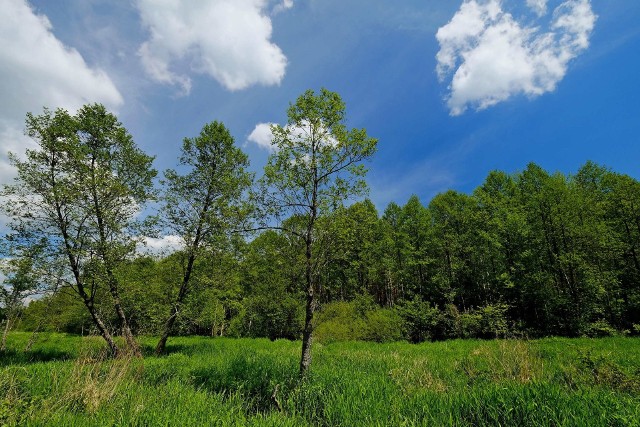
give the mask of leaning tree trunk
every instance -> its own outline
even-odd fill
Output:
[[[91,317],[99,332],[102,337],[107,343],[110,352],[113,357],[117,357],[119,354],[119,350],[112,336],[109,332],[104,323],[98,314],[95,308],[93,301],[87,298],[83,297],[85,305],[90,313]]]
[[[165,351],[167,341],[177,317],[179,312],[179,304],[174,304],[171,309],[171,314],[168,318],[164,326],[163,332],[155,350],[156,355],[162,355]]]
[[[158,355],[164,353],[166,347],[166,343],[178,316],[181,304],[186,296],[190,279],[192,273],[195,260],[195,249],[189,256],[181,285],[175,304],[172,306],[170,315],[165,323],[163,332],[154,352]],[[198,239],[199,237],[200,229],[198,229]],[[199,243],[196,240],[196,245]]]

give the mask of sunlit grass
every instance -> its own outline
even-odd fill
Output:
[[[573,426],[640,425],[640,340],[635,338],[514,340],[488,341],[462,340],[414,345],[405,343],[379,344],[356,342],[315,345],[311,374],[305,383],[299,383],[297,374],[299,342],[249,339],[172,338],[165,357],[152,356],[155,338],[140,338],[146,354],[145,359],[105,359],[100,339],[52,334],[40,335],[29,352],[23,351],[30,334],[16,333],[9,337],[9,351],[0,357],[0,425],[128,426],[179,425],[255,425],[282,426],[312,425],[341,426],[409,425],[568,425]]]

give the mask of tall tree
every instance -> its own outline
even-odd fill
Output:
[[[113,302],[123,335],[130,350],[140,355],[140,349],[134,339],[121,302],[119,281],[115,273],[116,266],[125,260],[127,256],[134,252],[136,242],[129,231],[132,223],[142,204],[151,196],[153,178],[157,175],[151,167],[153,157],[148,156],[136,147],[131,136],[114,115],[108,112],[103,105],[94,104],[82,107],[76,116],[77,126],[76,132],[81,155],[73,165],[77,175],[77,184],[86,207],[88,220],[93,232],[92,248],[100,261],[95,264],[94,275],[99,275],[106,283]]]
[[[287,126],[272,125],[274,153],[270,156],[262,178],[260,196],[271,219],[280,224],[283,218],[294,216],[300,218],[301,228],[287,230],[305,243],[305,285],[306,299],[305,320],[299,373],[304,377],[311,363],[311,349],[313,329],[313,318],[320,290],[319,273],[324,255],[330,242],[318,232],[317,223],[319,218],[327,215],[342,205],[347,198],[363,195],[367,188],[363,178],[366,172],[362,161],[371,157],[376,150],[377,140],[369,137],[364,129],[347,129],[345,122],[345,104],[337,93],[323,89],[317,94],[312,90],[305,91],[289,108]]]
[[[190,289],[196,261],[204,249],[220,246],[233,230],[238,230],[248,211],[248,207],[244,198],[252,182],[253,176],[245,170],[249,163],[247,155],[234,145],[234,140],[223,123],[215,121],[204,126],[199,136],[194,138],[184,138],[180,166],[188,169],[184,176],[173,170],[166,170],[165,175],[165,190],[163,195],[162,222],[168,231],[181,239],[183,247],[181,254],[183,274],[161,337],[156,347],[156,353],[160,354],[164,351],[168,337]]]
[[[132,335],[124,312],[120,303],[120,285],[113,271],[117,265],[134,250],[135,244],[130,227],[142,204],[149,198],[155,171],[151,166],[153,158],[146,155],[136,147],[131,136],[113,114],[109,113],[101,104],[83,106],[75,116],[62,109],[52,112],[46,109],[41,116],[27,115],[26,132],[37,144],[38,148],[26,151],[26,161],[11,155],[11,161],[17,170],[16,184],[5,186],[1,195],[12,202],[4,204],[6,213],[12,218],[11,227],[24,245],[46,242],[47,248],[43,252],[51,262],[65,261],[67,271],[59,278],[76,292],[91,315],[93,321],[114,355],[119,352],[111,334],[96,308],[98,289],[103,286],[109,291],[127,344],[132,351],[139,353],[139,348]]]

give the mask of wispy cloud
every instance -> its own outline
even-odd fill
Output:
[[[526,0],[526,4],[539,16],[544,16],[547,12],[547,4],[548,0]]]
[[[205,2],[185,2],[178,0],[168,0],[160,2],[153,0],[138,0],[137,4],[144,26],[148,29],[150,37],[140,48],[139,53],[148,75],[157,82],[180,86],[183,93],[187,94],[191,89],[191,73],[209,75],[229,90],[240,90],[256,84],[275,85],[281,82],[285,74],[287,59],[279,47],[271,42],[272,24],[268,14],[268,3],[264,0],[213,0]],[[289,0],[279,5],[285,9],[293,5]]]
[[[294,5],[294,1],[292,0],[280,0],[274,7],[272,11],[272,14],[277,14],[289,9],[291,9]]]
[[[554,10],[551,22],[545,31],[542,26],[531,26],[518,21],[514,16],[503,10],[502,0],[465,0],[451,21],[438,30],[436,37],[441,46],[437,56],[437,72],[441,81],[450,81],[449,92],[446,101],[452,115],[462,114],[468,108],[483,109],[506,100],[515,95],[522,94],[532,97],[553,91],[566,74],[569,62],[589,47],[589,38],[594,27],[596,19],[589,0],[566,0]],[[527,5],[540,17],[547,15],[547,2],[543,0],[527,0]]]

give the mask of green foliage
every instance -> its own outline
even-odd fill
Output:
[[[509,336],[604,336],[637,332],[640,319],[640,182],[589,161],[573,175],[550,173],[534,163],[514,175],[494,170],[472,194],[448,191],[437,195],[425,205],[414,195],[402,206],[391,202],[381,215],[371,200],[348,202],[366,194],[364,162],[374,154],[377,142],[362,129],[347,129],[345,105],[338,94],[325,90],[304,92],[287,110],[287,125],[272,128],[274,149],[257,187],[249,191],[253,175],[247,171],[248,160],[222,122],[207,123],[197,137],[184,139],[179,169],[165,171],[160,220],[163,233],[180,236],[183,249],[154,259],[134,254],[139,206],[154,196],[152,158],[139,150],[124,127],[100,105],[86,105],[75,116],[62,109],[27,115],[26,132],[38,146],[26,152],[26,159],[10,156],[18,171],[17,184],[2,187],[3,209],[13,220],[3,251],[6,282],[2,289],[1,319],[22,317],[21,328],[79,332],[99,330],[108,342],[111,330],[144,334],[166,333],[287,338],[310,337],[316,323],[328,340],[394,340],[402,336],[412,342],[453,338],[491,338]],[[321,303],[330,314],[332,304],[343,301],[356,311],[313,322],[314,311]],[[48,296],[24,309],[20,302],[34,290],[49,293],[58,288],[66,289],[63,296]],[[247,238],[238,232],[249,227],[249,216],[265,231]],[[295,307],[307,303],[305,312]]]
[[[8,239],[16,252],[24,252],[41,245],[33,273],[40,282],[64,286],[74,291],[90,313],[94,323],[111,347],[114,355],[117,351],[109,330],[94,307],[101,302],[97,297],[104,289],[108,289],[119,326],[128,338],[128,346],[135,347],[125,314],[120,304],[121,289],[113,270],[135,250],[135,240],[132,230],[136,216],[144,203],[152,197],[152,185],[156,172],[151,166],[153,159],[137,148],[131,136],[114,115],[98,104],[84,105],[74,116],[61,108],[52,113],[47,109],[39,116],[27,113],[25,133],[35,141],[36,148],[26,150],[25,160],[10,153],[10,161],[17,171],[16,184],[4,186],[0,194],[5,200],[2,206],[11,219],[10,226],[12,233]]]
[[[363,339],[367,341],[380,342],[393,342],[402,340],[404,337],[402,319],[395,310],[389,309],[375,309],[367,312],[365,318]]]
[[[317,320],[318,323],[315,330],[315,337],[319,342],[328,343],[340,341],[354,341],[358,340],[380,342],[388,342],[399,341],[404,339],[402,319],[395,310],[378,308],[371,298],[360,297],[351,302],[336,302],[325,305],[319,313]]]
[[[295,340],[300,337],[304,321],[304,314],[299,300],[288,296],[278,299],[265,295],[259,295],[246,299],[243,303],[243,307],[244,311],[237,321],[241,324],[236,326],[236,334],[249,337],[267,337],[273,340],[280,338]]]
[[[406,301],[399,305],[397,310],[404,322],[407,338],[410,342],[417,343],[436,338],[437,330],[440,320],[441,313],[437,308],[432,307],[430,303],[424,301],[417,296],[412,300]]]
[[[315,329],[315,339],[319,342],[328,343],[338,341],[348,341],[363,340],[365,333],[365,321],[357,311],[354,303],[342,302],[337,302],[325,305],[319,313],[317,320],[318,323]]]
[[[588,325],[588,327],[585,332],[585,335],[589,337],[596,338],[602,337],[613,336],[617,334],[617,331],[606,322],[606,320],[599,320]]]

